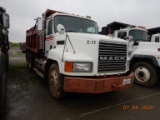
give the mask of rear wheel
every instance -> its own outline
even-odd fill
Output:
[[[0,114],[4,114],[6,111],[6,82],[5,79],[6,81],[5,76],[6,78],[5,74],[4,75],[0,75]]]
[[[146,87],[153,86],[158,80],[158,76],[156,68],[152,65],[148,63],[144,62],[139,62],[137,63],[133,66],[132,71],[135,72],[135,83],[140,84],[138,85],[148,86]]]
[[[64,79],[63,74],[62,76],[59,72],[59,69],[57,64],[53,63],[50,68],[49,70],[48,77],[49,86],[50,92],[53,97],[57,99],[60,99],[64,97],[65,95],[65,93],[63,89],[63,81]]]

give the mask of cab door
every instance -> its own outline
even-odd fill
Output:
[[[48,55],[49,51],[53,48],[54,48],[55,44],[54,37],[53,24],[53,20],[52,19],[48,19],[46,25],[46,32],[45,45],[45,55]]]

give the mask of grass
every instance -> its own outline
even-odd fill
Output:
[[[14,64],[10,64],[9,66],[9,70],[12,71],[21,69],[25,69],[26,67],[26,62],[21,62]]]
[[[25,53],[19,52],[17,52],[16,56],[19,57],[25,57]]]
[[[21,87],[19,88],[21,89],[28,88],[28,86],[32,86],[37,85],[37,80],[42,79],[33,71],[34,72],[29,71],[29,68],[28,70],[27,65],[25,57],[25,53],[23,53],[18,47],[14,47],[9,50],[9,60],[10,58],[9,63],[10,63],[9,66],[8,73],[7,75],[8,81],[12,88],[12,85],[17,88]]]
[[[26,62],[17,62],[19,63],[14,63],[13,65],[13,63],[9,65],[9,70],[8,75],[7,75],[10,82],[12,82],[12,84],[13,84],[20,87],[20,89],[28,89],[28,86],[32,84],[36,84],[37,81],[36,80],[37,78],[35,73],[34,72],[30,72],[27,68],[26,66]]]
[[[14,51],[10,50],[9,52],[9,56],[12,57],[25,57],[25,53],[24,53],[21,51]]]
[[[20,43],[9,42],[10,47],[20,47]]]

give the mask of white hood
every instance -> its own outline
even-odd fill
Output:
[[[93,63],[93,71],[90,73],[78,73],[80,77],[82,75],[88,76],[107,75],[123,73],[125,73],[127,69],[127,66],[126,66],[127,60],[123,62],[126,67],[124,70],[108,71],[98,72],[99,66],[99,60],[102,55],[100,57],[99,53],[99,49],[101,49],[102,49],[102,47],[100,48],[100,44],[99,43],[103,44],[103,43],[107,44],[110,43],[115,46],[115,48],[113,52],[121,53],[122,52],[116,49],[118,49],[116,45],[117,43],[118,47],[120,45],[127,45],[127,42],[124,40],[110,36],[106,36],[97,34],[93,34],[77,33],[68,33],[69,38],[71,42],[71,44],[67,38],[64,55],[63,54],[64,45],[56,45],[56,49],[52,49],[49,54],[48,58],[52,58],[56,55],[56,56],[59,56],[54,59],[59,59],[59,64],[63,66],[60,68],[64,68],[64,64],[62,61],[66,61],[83,62],[89,62]],[[66,36],[64,35],[66,34],[62,35],[58,34],[60,35],[56,35],[56,41],[64,41]],[[77,73],[68,73],[62,70],[64,70],[65,69],[61,69],[61,73],[63,73],[69,75],[77,75]],[[109,53],[108,56],[116,56],[111,54],[113,53]],[[120,57],[122,55],[117,55],[116,58]],[[125,55],[126,59],[127,57],[127,52]],[[73,48],[75,50],[75,54],[73,50]],[[63,60],[62,60],[62,56],[63,56]],[[113,59],[116,57],[112,57]],[[115,65],[117,61],[115,61]],[[72,43],[73,47],[71,45]],[[106,47],[105,50],[107,50]],[[106,56],[105,54],[104,56]],[[117,65],[116,67],[118,67]],[[123,55],[124,57],[124,54]],[[106,57],[105,58],[106,60]]]

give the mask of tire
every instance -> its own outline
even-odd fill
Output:
[[[49,89],[52,96],[57,99],[63,99],[61,98],[65,97],[66,94],[63,89],[63,82],[64,78],[62,74],[59,73],[59,69],[57,64],[53,63],[52,65],[51,63],[51,66],[49,70],[48,77]]]
[[[5,73],[4,75],[0,75],[0,114],[2,114],[6,113],[6,84]]]
[[[30,71],[32,71],[34,67],[34,55],[31,53],[26,53],[27,62],[27,66]]]
[[[135,80],[134,82],[138,84],[143,86],[150,87],[157,83],[158,79],[158,75],[157,70],[154,66],[148,63],[144,62],[139,62],[135,64],[134,65],[132,69],[132,70],[135,74]]]

